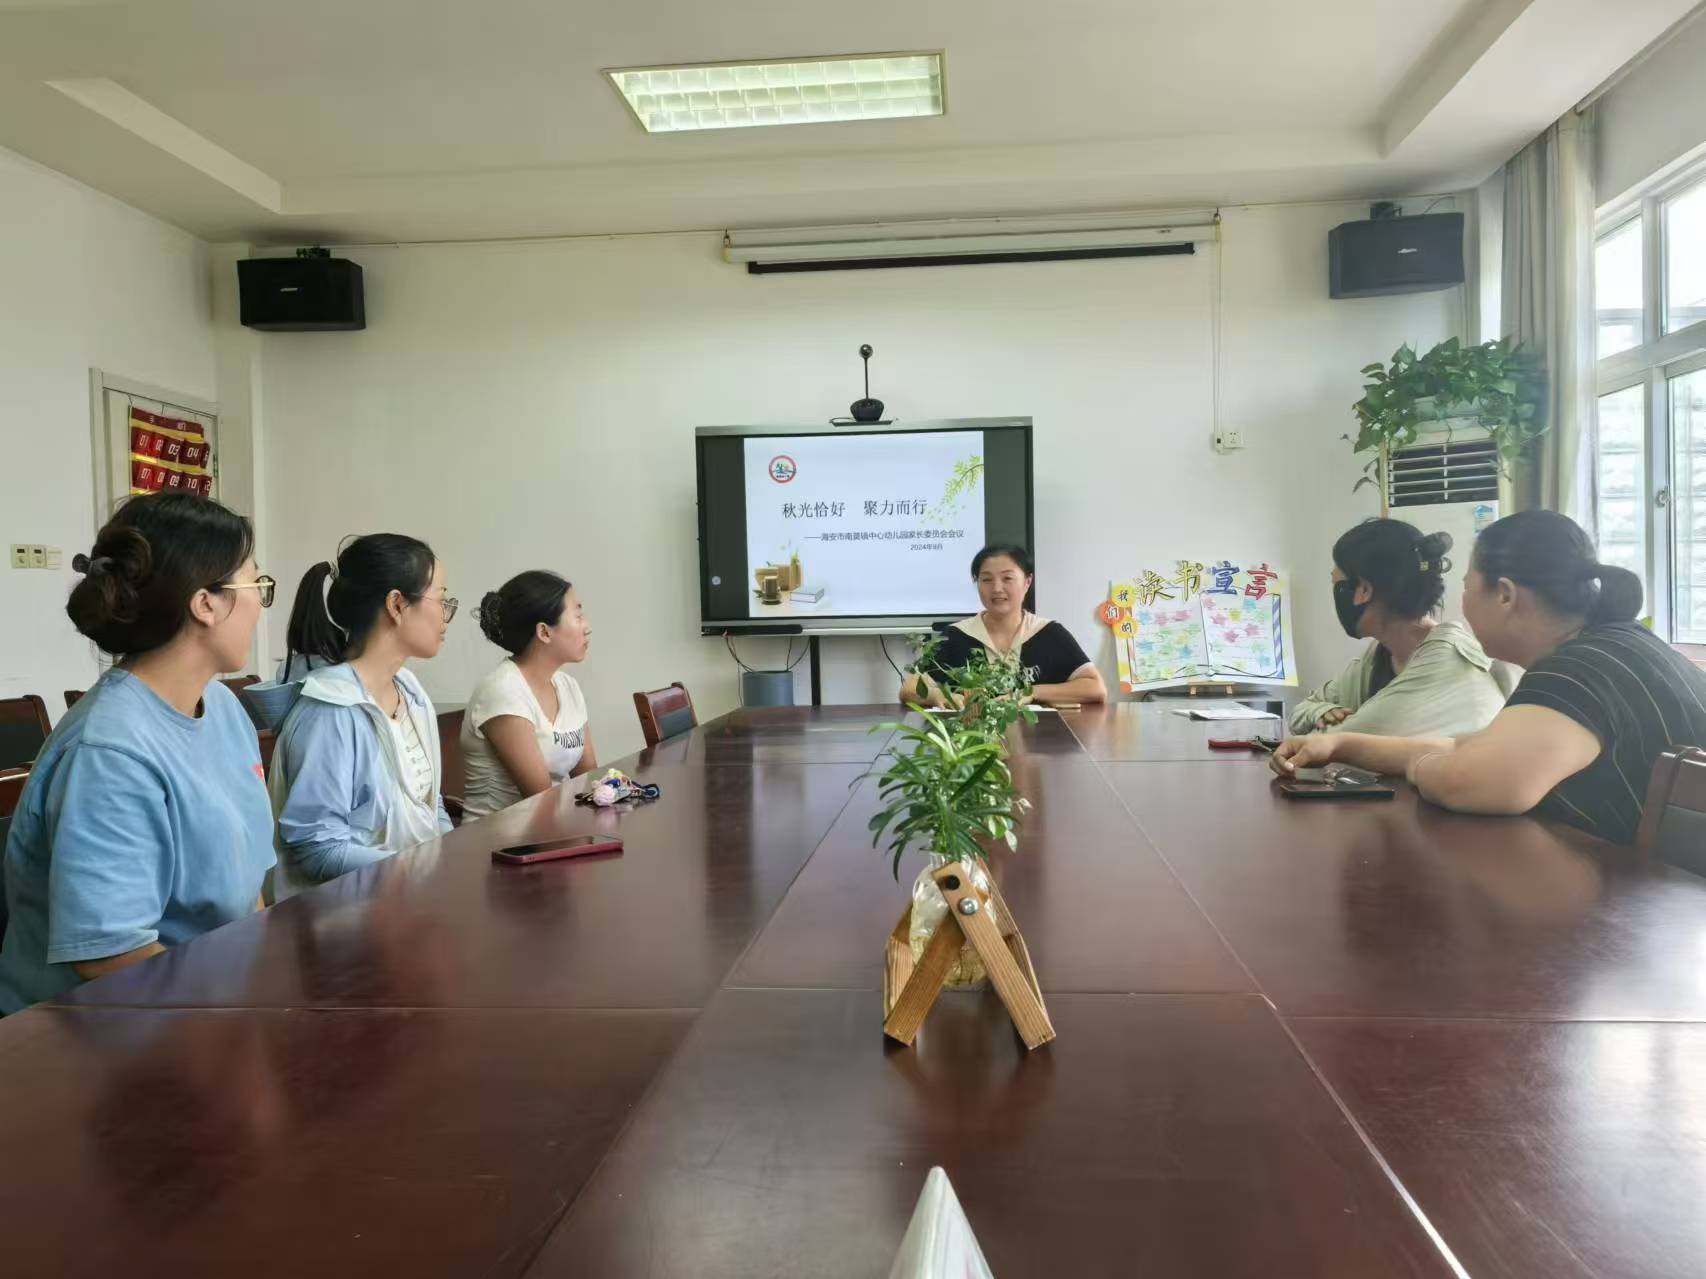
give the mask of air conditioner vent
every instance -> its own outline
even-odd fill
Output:
[[[1438,440],[1418,443],[1393,452],[1388,470],[1388,505],[1393,508],[1497,500],[1499,475],[1497,447],[1489,437],[1449,442]]]

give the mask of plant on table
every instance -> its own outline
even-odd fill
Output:
[[[936,672],[936,685],[962,720],[975,721],[999,738],[1016,722],[1036,723],[1036,712],[1030,702],[1034,685],[1034,670],[1021,666],[1016,655],[994,656],[979,646],[963,665]],[[936,655],[943,642],[939,636],[931,637],[907,671],[912,678],[913,709],[918,710],[929,701],[929,687],[924,674],[936,666]]]
[[[961,709],[958,714],[924,715],[922,724],[900,723],[882,726],[896,736],[868,777],[876,777],[881,810],[870,821],[874,846],[881,846],[886,835],[896,879],[904,852],[917,845],[930,860],[913,884],[909,940],[915,962],[946,915],[947,905],[931,874],[951,861],[965,862],[979,886],[988,890],[987,845],[998,842],[1017,847],[1016,820],[1030,805],[1019,796],[1008,762],[1007,730],[1020,719],[1035,723],[1036,713],[1024,700],[1031,690],[1028,675],[1011,663],[986,660],[981,653],[965,666],[944,673],[939,683]],[[973,985],[984,978],[983,964],[968,946],[946,981],[949,986]]]

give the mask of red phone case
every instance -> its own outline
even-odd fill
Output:
[[[625,846],[620,838],[612,837],[588,843],[567,843],[530,852],[518,852],[507,849],[493,850],[492,857],[493,862],[502,865],[532,865],[555,860],[566,859],[602,853],[621,852]]]

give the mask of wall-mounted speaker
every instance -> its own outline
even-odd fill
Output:
[[[1391,217],[1344,223],[1334,228],[1329,234],[1330,296],[1336,299],[1391,295],[1438,290],[1462,283],[1465,277],[1463,243],[1465,218],[1461,212],[1405,217]]]
[[[362,268],[352,261],[324,256],[249,259],[238,261],[241,324],[270,331],[360,330],[366,328]]]

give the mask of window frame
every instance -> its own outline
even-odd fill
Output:
[[[1601,211],[1595,222],[1594,245],[1639,217],[1642,229],[1642,343],[1596,361],[1595,413],[1600,397],[1639,385],[1645,387],[1644,457],[1648,607],[1656,632],[1674,645],[1677,641],[1674,619],[1674,548],[1671,498],[1674,442],[1670,424],[1670,380],[1706,368],[1706,319],[1670,333],[1663,332],[1667,281],[1664,236],[1665,206],[1670,199],[1706,184],[1706,155]],[[1596,474],[1600,462],[1596,428],[1594,459]],[[1597,338],[1599,313],[1595,307],[1594,330]]]

